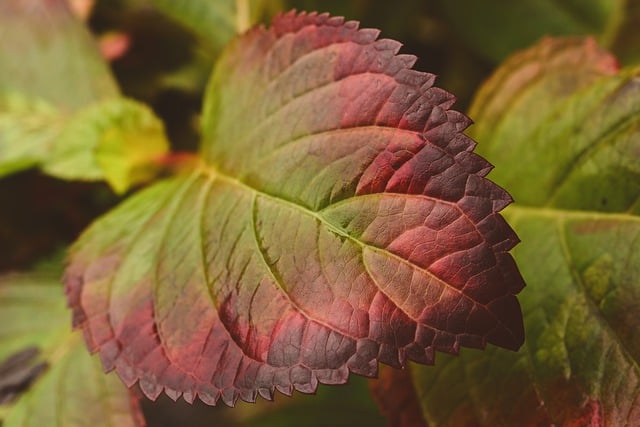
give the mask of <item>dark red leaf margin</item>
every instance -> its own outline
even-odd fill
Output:
[[[293,388],[303,392],[314,392],[318,383],[343,383],[348,379],[347,370],[369,376],[377,375],[377,361],[403,367],[407,359],[429,364],[434,362],[435,350],[457,354],[460,345],[481,348],[488,342],[514,350],[520,347],[524,339],[521,311],[515,295],[523,288],[524,283],[508,251],[518,242],[517,236],[498,213],[512,201],[506,192],[485,178],[492,165],[472,152],[476,143],[461,132],[471,123],[463,114],[449,109],[456,100],[451,94],[433,86],[435,75],[411,70],[416,58],[410,55],[396,55],[401,45],[389,39],[377,39],[379,31],[370,29],[358,30],[358,23],[324,15],[291,12],[275,18],[271,28],[257,27],[240,38],[258,50],[286,35],[305,33],[300,49],[316,49],[338,43],[351,43],[357,47],[336,71],[336,81],[355,73],[385,75],[393,80],[392,90],[385,99],[363,97],[363,87],[340,84],[340,90],[348,99],[357,94],[358,102],[342,106],[339,128],[373,126],[398,129],[412,135],[412,146],[397,144],[393,137],[361,175],[350,197],[374,194],[423,195],[438,202],[436,212],[428,214],[431,231],[441,230],[447,236],[436,241],[444,247],[434,248],[439,255],[432,254],[419,230],[395,236],[393,253],[422,267],[457,289],[442,301],[429,301],[426,288],[419,291],[435,309],[423,311],[419,324],[400,314],[404,311],[390,301],[370,311],[381,324],[369,327],[400,342],[413,335],[407,344],[394,348],[387,343],[361,339],[347,362],[336,368],[333,360],[324,368],[308,368],[299,362],[276,368],[253,360],[244,362],[243,349],[232,342],[218,342],[211,348],[224,348],[224,354],[211,355],[219,364],[222,357],[232,358],[222,368],[243,367],[242,371],[215,373],[223,383],[231,381],[230,385],[207,384],[196,378],[189,377],[163,355],[159,363],[161,370],[156,373],[148,362],[143,368],[136,364],[131,339],[142,340],[141,348],[157,348],[163,354],[162,344],[154,339],[153,300],[130,318],[145,321],[134,330],[115,332],[99,322],[108,314],[86,312],[81,300],[87,280],[99,283],[122,261],[105,246],[94,260],[75,247],[65,277],[68,300],[74,312],[74,326],[83,328],[90,350],[100,352],[106,370],[115,369],[129,386],[139,381],[146,395],[154,399],[164,389],[173,399],[182,395],[190,402],[198,395],[207,403],[214,405],[219,398],[231,406],[238,397],[252,402],[258,394],[270,399],[275,388],[289,394]],[[455,238],[462,239],[470,223],[481,242],[463,251],[456,250]],[[261,368],[272,378],[272,384],[257,379]],[[386,283],[387,291],[397,292],[404,283]],[[219,340],[228,333],[214,328],[211,340]],[[225,306],[221,316],[236,312],[236,307]],[[205,161],[215,162],[207,148],[205,139]],[[463,217],[464,227],[457,228],[456,217]],[[96,330],[101,334],[101,342],[96,342]],[[410,301],[414,307],[424,300]],[[476,311],[471,301],[483,308]],[[432,221],[441,219],[442,227]],[[298,381],[308,377],[308,383]]]

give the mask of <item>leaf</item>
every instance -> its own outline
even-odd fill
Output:
[[[118,192],[122,193],[131,186],[145,181],[154,175],[157,168],[153,163],[169,149],[161,123],[145,105],[120,97],[116,86],[90,35],[74,17],[64,1],[37,2],[24,0],[6,0],[0,6],[0,115],[0,177],[32,167],[38,166],[53,176],[65,179],[92,180],[105,180]]]
[[[619,70],[615,57],[600,48],[592,38],[567,38],[561,39],[545,38],[533,47],[513,55],[502,64],[478,91],[470,111],[476,119],[476,124],[470,131],[477,137],[493,141],[491,145],[484,144],[484,149],[491,150],[490,155],[497,155],[504,150],[508,151],[511,144],[506,141],[515,138],[520,140],[535,129],[540,127],[545,118],[550,116],[559,98],[563,99],[592,84],[603,76],[616,74]]]
[[[357,23],[323,15],[290,13],[276,18],[269,31],[259,26],[233,42],[221,56],[206,95],[200,164],[192,172],[157,184],[135,196],[90,227],[72,248],[64,283],[76,326],[83,329],[90,350],[99,352],[106,370],[115,369],[128,386],[137,382],[148,397],[156,398],[164,389],[170,397],[193,401],[197,395],[208,404],[271,397],[275,390],[313,392],[318,383],[345,383],[349,371],[368,376],[376,375],[378,361],[399,367],[408,359],[432,364],[435,350],[457,353],[461,345],[481,348],[488,342],[516,350],[523,340],[520,310],[515,295],[524,284],[508,251],[518,239],[497,212],[511,201],[507,194],[484,177],[491,166],[472,152],[474,142],[461,133],[470,120],[449,108],[455,102],[451,94],[432,86],[435,76],[409,69],[416,57],[398,54],[399,42],[377,39],[378,30],[357,30]]]
[[[389,425],[395,427],[428,427],[425,421],[420,404],[417,398],[410,367],[409,365],[402,370],[395,370],[387,367],[383,367],[380,372],[378,379],[370,381],[370,391],[381,412],[388,420]]]
[[[625,8],[625,0],[589,0],[585,1],[567,0],[553,0],[549,1],[523,0],[516,2],[507,2],[496,0],[479,2],[472,0],[441,0],[439,3],[456,34],[478,53],[488,59],[498,62],[514,52],[529,46],[544,36],[596,35],[601,43],[608,44],[612,42],[621,23]]]
[[[128,189],[131,184],[148,181],[155,176],[158,168],[157,162],[169,149],[162,123],[149,108],[139,103],[124,98],[120,98],[100,103],[94,104],[78,112],[72,117],[58,136],[50,156],[43,165],[43,169],[51,175],[67,179],[105,179],[116,192],[122,193]]]
[[[637,313],[640,308],[640,150],[640,69],[626,69],[611,75],[609,54],[595,50],[592,41],[547,41],[511,59],[488,82],[475,101],[472,111],[487,112],[483,127],[478,126],[476,134],[483,152],[497,164],[495,179],[513,190],[516,201],[505,213],[523,241],[513,253],[529,287],[521,294],[527,339],[520,353],[511,353],[492,348],[483,353],[466,352],[456,359],[444,356],[433,371],[412,365],[414,383],[426,419],[433,425],[476,425],[480,426],[537,425],[635,425],[640,417],[640,346]],[[546,112],[535,115],[521,128],[523,111]],[[502,102],[504,110],[497,114],[498,102]]]
[[[252,24],[258,22],[265,9],[278,10],[277,0],[274,8],[274,1],[269,2],[262,0],[219,0],[214,2],[205,0],[152,0],[153,4],[160,10],[196,33],[199,37],[205,41],[214,52],[219,52],[236,34],[246,31]]]
[[[99,361],[87,354],[79,334],[71,332],[68,323],[68,315],[61,287],[55,278],[59,273],[50,271],[0,276],[0,402],[0,417],[3,427],[57,425],[68,427],[105,425],[130,426],[143,425],[142,415],[137,401],[114,375],[104,376]]]
[[[230,41],[237,32],[236,0],[225,0],[213,2],[180,0],[176,1],[166,0],[153,0],[153,5],[166,14],[172,17],[187,27],[191,28],[214,48],[219,50]]]
[[[111,98],[118,95],[118,89],[91,36],[81,23],[74,17],[65,0],[50,0],[43,2],[32,0],[4,0],[0,5],[0,95],[20,93],[24,98],[41,100],[68,112],[84,106],[92,102]]]
[[[480,124],[473,133],[478,140],[487,141],[482,147],[483,153],[497,164],[505,164],[519,158],[519,166],[498,168],[493,177],[513,193],[519,203],[529,206],[542,206],[592,211],[627,212],[638,194],[636,154],[633,125],[640,107],[634,98],[639,92],[634,77],[637,72],[631,69],[607,78],[615,69],[610,55],[596,51],[591,41],[586,41],[583,47],[573,42],[573,49],[580,53],[568,55],[556,65],[545,56],[543,46],[540,58],[535,60],[545,64],[529,84],[524,83],[520,90],[515,83],[512,98],[503,104],[508,112],[492,116],[489,112],[496,104],[488,91],[481,91],[471,110]],[[504,76],[497,75],[486,84],[490,87],[500,80],[511,83],[515,80],[503,80]],[[550,44],[548,51],[561,50],[564,42]],[[530,115],[523,121],[525,112],[538,111]],[[589,188],[588,192],[576,191],[576,188]],[[537,67],[523,64],[521,69]],[[588,65],[579,65],[586,60]]]
[[[15,173],[35,166],[46,161],[47,155],[52,149],[55,138],[61,127],[59,115],[55,108],[43,100],[29,99],[16,95],[0,98],[0,177]]]

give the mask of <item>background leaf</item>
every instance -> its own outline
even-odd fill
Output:
[[[511,59],[487,82],[472,109],[481,116],[483,125],[475,129],[483,152],[497,164],[495,180],[511,187],[517,202],[505,213],[523,241],[513,252],[528,286],[521,296],[527,335],[525,346],[518,354],[491,348],[481,354],[466,351],[458,360],[443,355],[434,371],[413,365],[414,385],[426,419],[433,425],[633,425],[640,416],[640,342],[636,333],[638,323],[632,314],[640,308],[640,223],[638,219],[640,192],[640,106],[638,70],[628,69],[612,75],[610,55],[595,48],[593,41],[546,41]]]
[[[220,52],[225,45],[237,34],[245,31],[251,26],[260,20],[266,10],[277,11],[281,9],[280,1],[250,0],[222,0],[213,2],[205,0],[152,0],[153,4],[162,11],[195,32],[201,39],[205,41],[213,52]]]
[[[547,35],[561,36],[565,35],[596,35],[601,43],[608,44],[612,42],[621,24],[626,2],[622,0],[589,0],[585,1],[565,0],[549,0],[545,1],[527,0],[516,2],[506,2],[499,0],[492,0],[481,2],[470,0],[440,0],[439,2],[456,34],[476,51],[486,57],[498,62],[517,50],[527,47]]]
[[[381,368],[378,379],[370,381],[370,389],[374,399],[378,405],[381,413],[388,419],[388,425],[396,427],[427,427],[413,382],[410,364],[402,370],[396,370],[386,367]]]
[[[481,124],[472,133],[482,144],[482,152],[497,164],[506,164],[519,158],[519,166],[498,168],[494,176],[497,181],[511,189],[521,205],[576,210],[632,213],[640,187],[638,179],[637,140],[634,135],[640,105],[637,101],[638,87],[635,79],[636,71],[630,69],[607,78],[603,77],[615,71],[615,64],[609,55],[598,51],[590,41],[586,41],[583,47],[574,42],[558,42],[533,48],[533,61],[525,62],[518,68],[527,71],[511,73],[509,80],[499,72],[484,86],[489,89],[496,84],[504,90],[481,90],[471,110]],[[492,116],[492,110],[510,93],[514,94],[503,105],[503,112]],[[548,60],[549,52],[554,52],[555,60]],[[531,76],[528,81],[521,79],[526,72]],[[505,68],[520,59],[516,56]],[[577,54],[563,53],[573,48]]]
[[[117,193],[122,193],[128,189],[131,184],[148,181],[156,175],[160,161],[168,149],[163,126],[150,109],[142,104],[121,98],[94,104],[77,112],[66,124],[58,135],[53,148],[42,167],[44,171],[54,176],[67,179],[105,179]]]
[[[162,125],[148,108],[120,97],[117,87],[90,34],[72,14],[66,2],[62,0],[44,2],[29,0],[6,0],[0,7],[0,177],[24,169],[39,165],[54,176],[67,179],[98,180],[105,179],[117,192],[123,192],[132,185],[148,179],[154,172],[153,162],[167,151],[168,147]],[[109,153],[109,166],[104,160],[105,153]]]
[[[640,42],[640,32],[637,31],[640,25],[640,3],[635,1],[627,1],[622,25],[611,48],[622,64],[629,65],[640,63],[640,54],[636,48]]]
[[[77,109],[94,101],[107,99],[118,95],[117,85],[109,72],[107,65],[101,57],[92,36],[72,14],[65,0],[53,0],[45,2],[34,0],[6,0],[0,6],[0,94],[9,94],[18,93],[27,98],[39,99],[56,106],[67,112]]]
[[[0,410],[0,417],[3,427],[54,426],[72,427],[106,425],[131,426],[143,425],[137,401],[114,375],[104,375],[98,360],[88,355],[79,334],[70,332],[67,312],[61,286],[56,278],[60,274],[58,269],[49,267],[30,274],[12,274],[0,276],[0,366],[0,397],[4,398]],[[13,363],[7,363],[7,359],[13,356]]]
[[[409,69],[416,58],[398,54],[398,42],[377,39],[378,30],[358,30],[357,23],[323,15],[290,13],[276,19],[270,30],[258,27],[235,40],[222,55],[208,90],[204,113],[201,164],[190,173],[158,184],[135,196],[96,223],[75,243],[65,279],[69,302],[74,310],[74,324],[82,328],[91,351],[99,351],[106,369],[114,369],[129,386],[138,381],[142,390],[153,400],[164,390],[170,397],[233,404],[238,397],[253,402],[259,394],[270,399],[274,390],[312,392],[319,383],[345,383],[349,371],[370,376],[376,374],[378,361],[401,367],[407,359],[431,364],[435,350],[457,353],[460,346],[484,347],[486,341],[516,350],[523,340],[519,306],[515,296],[524,284],[508,251],[518,240],[497,212],[511,201],[507,194],[484,177],[491,167],[471,151],[475,143],[461,133],[470,120],[451,109],[453,96],[433,86],[434,76]]]

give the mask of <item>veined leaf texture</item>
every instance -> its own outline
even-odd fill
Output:
[[[378,38],[379,32],[324,14],[290,13],[277,17],[270,28],[258,27],[235,39],[221,55],[206,94],[200,162],[191,171],[156,184],[134,196],[90,227],[73,246],[64,280],[76,327],[82,328],[90,350],[99,353],[106,370],[115,369],[128,386],[138,381],[145,395],[154,399],[164,390],[170,397],[233,405],[238,398],[253,402],[258,395],[271,399],[275,390],[313,392],[319,383],[345,383],[350,372],[374,377],[379,362],[401,368],[408,360],[433,364],[435,350],[456,354],[461,346],[483,348],[487,342],[515,350],[524,340],[521,309],[515,296],[525,285],[509,252],[519,239],[498,212],[512,201],[508,194],[485,177],[492,166],[472,151],[476,143],[462,133],[471,120],[451,108],[455,97],[433,85],[435,76],[410,69],[416,57],[398,54],[400,43]]]

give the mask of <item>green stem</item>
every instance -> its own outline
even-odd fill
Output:
[[[249,0],[236,0],[236,29],[238,33],[242,33],[249,29],[250,25],[250,9]]]

